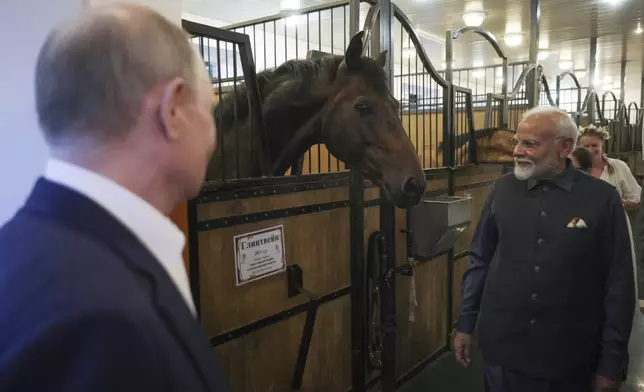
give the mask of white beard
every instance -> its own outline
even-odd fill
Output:
[[[515,177],[520,180],[526,180],[534,176],[536,170],[536,166],[533,162],[525,160],[519,161],[518,162],[515,158],[514,173]]]

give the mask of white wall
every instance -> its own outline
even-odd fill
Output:
[[[37,178],[43,171],[48,152],[37,123],[34,99],[34,75],[35,63],[39,49],[49,30],[55,25],[68,18],[72,17],[83,7],[93,3],[107,3],[111,0],[2,0],[0,15],[0,47],[5,55],[0,65],[0,225],[4,224],[24,202]],[[153,7],[179,23],[181,13],[181,0],[147,0]]]
[[[4,223],[24,201],[37,177],[44,168],[47,150],[37,125],[34,100],[34,74],[35,62],[39,48],[50,28],[55,24],[74,13],[80,8],[82,0],[24,0],[3,2],[0,14],[0,47],[5,55],[0,65],[0,85],[2,89],[0,96],[0,190],[0,224]]]

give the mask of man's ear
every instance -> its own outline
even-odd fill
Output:
[[[166,84],[162,92],[159,107],[159,117],[161,125],[161,129],[165,138],[171,141],[179,138],[179,133],[177,127],[179,119],[178,116],[178,109],[185,100],[187,98],[188,90],[184,79],[176,77]]]

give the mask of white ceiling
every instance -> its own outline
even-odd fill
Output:
[[[555,76],[561,72],[558,65],[560,60],[572,60],[576,69],[587,69],[590,56],[590,38],[595,30],[598,37],[596,78],[600,91],[607,83],[613,86],[613,90],[618,97],[622,52],[622,40],[626,36],[627,48],[626,87],[626,102],[635,101],[639,104],[644,52],[644,34],[634,34],[638,19],[644,24],[644,0],[622,0],[620,4],[612,4],[605,0],[541,0],[541,41],[547,44],[549,56],[541,62],[553,89]],[[445,32],[448,28],[454,30],[464,26],[462,16],[465,1],[461,0],[399,0],[394,3],[399,6],[420,33],[421,41],[430,59],[436,68],[443,69]],[[487,15],[482,27],[489,30],[499,39],[511,62],[528,60],[529,30],[529,0],[483,0],[484,10]],[[273,15],[280,13],[280,0],[183,0],[184,18],[218,27]],[[498,59],[489,44],[476,35],[469,34],[460,38],[455,44],[455,64],[456,68],[498,64]],[[508,22],[520,25],[524,38],[519,47],[508,47],[502,40]],[[334,47],[341,51],[345,18],[337,12],[333,16]],[[301,6],[305,7],[332,3],[327,0],[301,0]],[[330,15],[319,14],[323,24],[330,23]],[[309,26],[319,30],[317,18],[309,20]],[[579,80],[586,87],[589,81],[587,76]],[[307,26],[305,21],[300,31],[300,39]],[[360,14],[363,19],[367,5]],[[396,38],[400,40],[400,32],[395,32]],[[402,44],[407,46],[405,33]]]

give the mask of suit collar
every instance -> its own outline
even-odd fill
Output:
[[[211,389],[216,389],[218,382],[217,366],[208,340],[203,330],[197,323],[178,290],[164,269],[154,257],[131,232],[103,208],[90,199],[75,191],[41,178],[37,182],[23,209],[24,211],[40,213],[89,234],[109,246],[132,271],[143,276],[151,281],[154,294],[151,300],[161,316],[175,336],[185,347],[187,352],[191,355],[195,366],[198,368],[205,383]]]
[[[566,158],[566,167],[563,172],[556,176],[550,179],[545,179],[537,180],[531,178],[527,180],[527,185],[528,189],[532,189],[540,184],[547,183],[551,183],[566,191],[571,192],[575,179],[575,174],[577,170],[572,163],[570,159]]]

